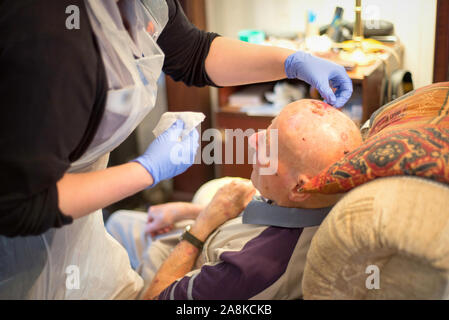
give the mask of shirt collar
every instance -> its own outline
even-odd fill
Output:
[[[257,196],[247,205],[243,213],[242,220],[243,224],[252,224],[291,228],[301,228],[319,226],[333,207],[314,209],[293,208],[281,207],[274,204],[273,201]]]

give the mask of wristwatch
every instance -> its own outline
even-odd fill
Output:
[[[200,250],[202,250],[204,244],[205,243],[194,236],[194,235],[190,233],[191,225],[189,225],[185,227],[185,231],[184,232],[181,236],[179,240],[180,241],[184,240],[187,241],[196,247]]]

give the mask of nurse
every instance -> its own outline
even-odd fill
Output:
[[[162,70],[176,80],[195,86],[229,86],[291,78],[304,80],[316,88],[329,104],[342,107],[352,94],[352,84],[343,67],[302,52],[245,43],[198,30],[186,18],[177,0],[89,0],[27,1],[3,0],[0,5],[0,102],[2,113],[0,117],[0,298],[61,299],[130,299],[138,297],[144,281],[130,266],[126,251],[104,231],[101,208],[184,172],[192,162],[175,164],[170,158],[170,150],[175,147],[193,160],[198,148],[198,132],[194,130],[180,141],[176,138],[184,128],[180,120],[153,142],[142,156],[126,164],[106,168],[109,153],[125,140],[154,106],[157,92],[157,80]],[[80,29],[67,29],[65,25],[69,5],[79,8]]]

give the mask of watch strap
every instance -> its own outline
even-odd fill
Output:
[[[200,250],[202,250],[204,243],[189,232],[189,229],[191,228],[186,228],[180,239],[180,241],[185,240],[190,243],[196,247]]]

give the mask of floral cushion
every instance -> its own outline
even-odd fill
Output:
[[[397,130],[403,128],[415,128],[427,125],[437,125],[445,127],[449,127],[449,119],[448,115],[449,111],[449,82],[438,83],[418,89],[407,94],[382,107],[371,116],[370,123],[370,127],[368,137],[371,137],[377,134]]]
[[[368,136],[363,145],[349,153],[339,161],[331,165],[300,188],[303,192],[331,194],[346,192],[364,183],[380,177],[407,175],[425,177],[437,181],[449,184],[449,82],[435,84],[417,90],[392,102],[378,110],[371,118]]]

